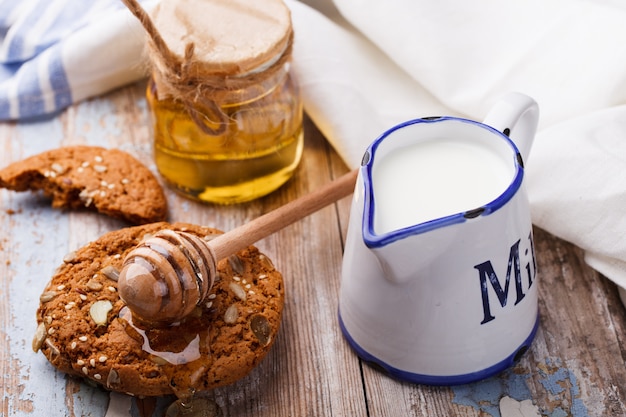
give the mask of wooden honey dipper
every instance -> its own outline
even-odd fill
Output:
[[[189,314],[207,295],[214,281],[218,261],[225,258],[338,200],[351,194],[354,190],[358,170],[354,170],[318,189],[230,231],[220,235],[208,242],[190,233],[162,230],[144,241],[129,253],[124,260],[118,283],[120,297],[136,317],[146,322],[169,323],[179,321]]]

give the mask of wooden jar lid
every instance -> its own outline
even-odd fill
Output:
[[[182,60],[187,46],[192,43],[195,47],[193,64],[200,73],[210,73],[214,75],[243,75],[261,69],[275,60],[286,48],[292,32],[290,11],[281,0],[178,0],[161,2],[151,13],[152,20],[170,50]]]

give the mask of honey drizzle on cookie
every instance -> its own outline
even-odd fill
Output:
[[[169,379],[171,388],[178,398],[184,401],[189,400],[192,395],[193,387],[197,386],[198,380],[210,366],[213,360],[210,349],[210,333],[205,321],[192,317],[180,323],[176,323],[169,326],[154,327],[136,320],[128,307],[123,307],[119,313],[119,317],[125,324],[125,331],[133,339],[140,343],[142,349]],[[177,372],[184,367],[188,367],[193,372]],[[175,374],[180,375],[174,380]]]
[[[130,328],[127,328],[127,332],[134,331],[140,335],[143,341],[142,348],[143,351],[155,357],[154,361],[158,363],[162,362],[174,365],[181,365],[193,362],[201,358],[203,354],[209,353],[208,330],[204,329],[197,330],[194,325],[190,330],[189,326],[172,325],[168,328],[161,327],[157,328],[145,327],[134,319],[128,307],[124,307],[120,310],[119,317],[127,322]],[[181,350],[176,351],[171,348],[164,350],[159,346],[175,346],[180,347],[182,339],[187,343]]]

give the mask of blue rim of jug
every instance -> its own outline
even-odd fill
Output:
[[[370,364],[376,365],[392,377],[398,380],[418,384],[437,386],[449,386],[467,384],[480,381],[496,375],[513,366],[530,347],[537,333],[540,322],[540,317],[537,311],[535,323],[528,337],[509,356],[497,363],[481,370],[465,374],[451,375],[432,375],[415,373],[399,369],[392,366],[371,354],[361,347],[350,335],[344,324],[339,310],[338,316],[340,328],[346,340],[351,347],[361,359]]]
[[[409,234],[424,233],[442,227],[464,222],[476,217],[487,215],[499,209],[512,199],[522,184],[524,170],[522,158],[516,145],[508,136],[492,127],[476,121],[462,118],[447,116],[415,119],[401,123],[386,131],[370,144],[365,153],[361,167],[361,174],[364,184],[364,212],[362,228],[364,242],[369,248],[381,247],[400,239]],[[410,125],[422,123],[438,123],[450,120],[475,125],[494,133],[507,142],[513,151],[516,173],[511,183],[503,193],[494,200],[478,208],[428,221],[382,234],[374,233],[374,215],[375,205],[373,197],[372,166],[375,159],[376,150],[383,140],[395,131]]]

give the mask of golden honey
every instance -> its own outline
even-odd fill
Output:
[[[171,97],[161,98],[155,82],[148,83],[147,98],[153,117],[154,153],[156,165],[161,175],[169,185],[183,194],[202,201],[225,204],[239,203],[251,200],[272,192],[288,180],[300,161],[303,146],[302,105],[297,85],[289,73],[289,62],[283,68],[258,84],[235,90],[213,91],[211,100],[219,106],[219,112],[206,110],[199,104],[191,109]],[[190,111],[198,112],[191,118]]]
[[[154,140],[154,155],[157,169],[168,184],[183,194],[201,201],[226,204],[245,202],[270,193],[289,179],[300,161],[303,145],[302,117],[303,111],[299,90],[290,73],[294,35],[290,10],[282,0],[214,0],[210,1],[178,0],[174,2],[160,2],[148,13],[137,2],[129,1],[129,9],[139,19],[147,34],[146,45],[151,78],[147,91],[147,100],[151,112]]]

